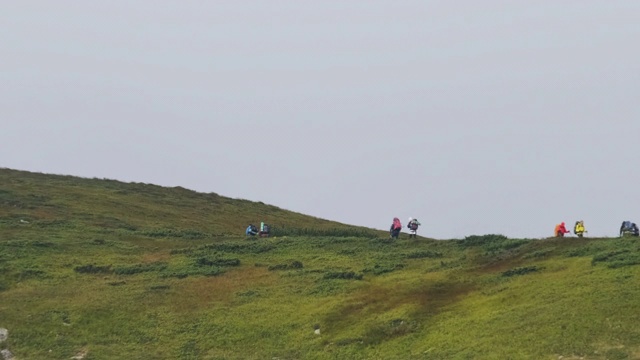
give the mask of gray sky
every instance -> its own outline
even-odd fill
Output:
[[[383,1],[37,1],[19,0],[0,3],[0,144],[0,167],[175,186],[273,204],[291,210],[348,223],[388,230],[392,217],[417,217],[423,224],[420,234],[445,239],[474,234],[499,233],[514,237],[550,237],[557,222],[584,219],[591,236],[615,235],[622,219],[640,222],[638,203],[638,135],[640,131],[640,1],[583,0]]]

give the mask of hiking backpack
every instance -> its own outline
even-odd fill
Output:
[[[414,231],[418,229],[418,222],[414,220],[415,221],[411,221],[408,225],[409,229]]]

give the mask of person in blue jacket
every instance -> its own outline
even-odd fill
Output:
[[[257,235],[258,232],[256,226],[252,224],[251,224],[247,227],[246,231],[246,235],[249,236],[253,236]]]

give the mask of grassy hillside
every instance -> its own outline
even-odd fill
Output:
[[[244,236],[244,231],[249,223],[259,225],[259,221],[265,221],[274,227],[277,235],[284,235],[311,232],[334,234],[338,233],[374,236],[379,233],[366,228],[352,226],[309,216],[257,202],[227,198],[214,193],[204,194],[178,187],[166,188],[150,184],[136,183],[125,183],[113,180],[87,179],[69,176],[49,175],[0,168],[0,221],[7,225],[14,224],[16,220],[28,221],[34,227],[51,229],[70,228],[82,231],[115,232],[122,234],[141,234],[158,238],[170,233],[174,237],[197,239],[227,236]]]
[[[640,244],[637,239],[509,239],[495,235],[471,236],[463,240],[437,241],[419,238],[390,241],[385,233],[305,216],[263,204],[192,192],[184,189],[37,174],[3,169],[0,173],[0,327],[10,330],[8,340],[0,344],[0,349],[8,349],[19,359],[185,359],[559,359],[640,359],[640,284]],[[281,228],[281,235],[266,239],[245,239],[242,235],[246,223],[265,220]]]

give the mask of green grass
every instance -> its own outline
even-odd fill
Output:
[[[260,203],[145,184],[127,184],[111,180],[85,179],[0,169],[0,326],[9,329],[9,339],[0,346],[11,350],[18,359],[68,359],[83,351],[88,359],[559,359],[635,359],[640,357],[640,330],[636,325],[640,317],[640,242],[636,239],[509,239],[500,235],[470,236],[462,240],[438,241],[422,238],[391,241],[385,232],[323,220]],[[244,238],[246,224],[264,221],[273,225],[274,238]]]

